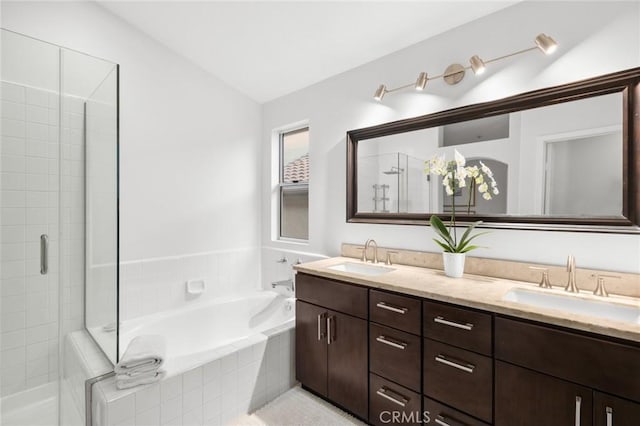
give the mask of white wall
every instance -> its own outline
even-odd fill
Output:
[[[331,255],[338,255],[341,242],[363,243],[368,238],[375,238],[380,245],[438,252],[431,239],[434,233],[427,227],[386,225],[348,224],[345,220],[345,134],[348,130],[425,114],[468,104],[496,99],[526,91],[577,80],[640,65],[640,4],[636,2],[523,2],[292,94],[265,104],[263,110],[263,226],[262,230],[263,254],[286,249]],[[491,248],[474,251],[476,256],[561,264],[570,253],[576,255],[578,266],[625,271],[640,272],[640,239],[638,235],[501,230],[495,230],[482,238],[482,244]],[[272,216],[270,147],[273,129],[307,119],[310,127],[310,241],[306,247],[271,241]],[[441,81],[432,81],[423,93],[408,91],[387,96],[381,104],[373,101],[373,91],[381,83],[396,87],[414,80],[420,71],[438,74],[453,62],[464,62],[475,53],[488,59],[533,45],[533,37],[542,32],[552,35],[561,45],[555,55],[547,57],[537,51],[494,64],[479,78],[469,74],[458,86],[447,86]]]
[[[259,240],[259,152],[260,106],[256,103],[130,26],[93,2],[2,2],[2,27],[120,63],[120,173],[121,183],[120,206],[120,259],[127,261],[230,249],[256,248]]]

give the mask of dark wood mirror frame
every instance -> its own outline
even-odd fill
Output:
[[[346,136],[347,148],[347,222],[359,223],[427,225],[431,213],[366,213],[357,211],[357,159],[358,143],[370,139],[508,113],[620,92],[623,96],[623,208],[621,218],[520,216],[510,216],[463,214],[456,215],[458,222],[484,221],[481,226],[493,228],[567,230],[603,232],[637,233],[640,229],[640,144],[640,67],[575,82],[524,93],[499,100],[460,107],[413,118],[396,121],[370,127],[348,131]],[[449,218],[448,214],[439,212],[438,216],[445,220]]]

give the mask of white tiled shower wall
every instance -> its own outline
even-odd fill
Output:
[[[166,310],[180,308],[196,302],[230,295],[260,290],[259,277],[259,248],[246,248],[243,249],[224,250],[170,257],[122,262],[120,269],[120,320],[126,320]],[[186,283],[190,280],[205,280],[205,292],[199,296],[187,295],[186,290]]]
[[[2,172],[1,181],[2,267],[1,297],[2,305],[1,332],[1,368],[2,396],[45,383],[57,377],[58,337],[58,282],[57,277],[58,237],[58,113],[59,103],[57,94],[13,84],[2,82],[1,92],[2,102]],[[40,275],[39,242],[41,234],[50,234],[50,275]]]
[[[61,311],[65,331],[81,328],[83,316],[83,220],[84,208],[82,203],[84,166],[82,128],[82,100],[71,97],[63,97],[62,144],[59,143],[59,97],[57,93],[2,81],[0,96],[2,100],[1,179],[1,209],[0,214],[1,232],[1,335],[0,345],[2,396],[40,385],[57,378],[59,317]],[[49,274],[40,275],[39,241],[42,234],[49,235]],[[62,259],[59,255],[60,224],[64,231]],[[62,185],[63,221],[59,220],[60,185]],[[59,260],[63,261],[68,274],[59,278]],[[59,282],[63,282],[62,291],[63,306],[60,312]]]
[[[280,395],[295,384],[295,352],[294,329],[290,328],[267,336],[259,336],[239,344],[229,345],[219,350],[217,358],[204,365],[175,376],[167,378],[156,384],[134,388],[129,391],[117,391],[113,379],[101,382],[94,387],[94,426],[155,426],[159,425],[192,426],[229,424],[234,417],[251,412]]]

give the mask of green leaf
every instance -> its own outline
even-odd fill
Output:
[[[457,245],[456,244],[450,234],[448,230],[444,224],[438,216],[432,215],[430,219],[430,224],[434,229],[447,244],[453,248]]]
[[[445,252],[454,252],[453,248],[450,246],[441,241],[434,238],[433,241],[437,243]]]
[[[471,245],[461,251],[458,252],[461,253],[466,253],[472,250],[479,248],[481,248],[481,246]]]
[[[460,250],[464,250],[464,248],[474,239],[482,235],[490,233],[488,232],[482,232],[469,237],[462,245],[462,241],[457,247],[457,252],[463,252]]]
[[[483,222],[481,221],[477,221],[468,226],[467,230],[465,231],[460,240],[459,245],[459,246],[463,246],[467,243],[465,241],[469,235],[477,225],[478,225]]]

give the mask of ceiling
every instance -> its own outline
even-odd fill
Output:
[[[286,2],[260,1],[255,2],[237,1],[163,1],[119,2],[98,0],[102,6],[173,50],[258,102],[263,103],[303,88],[453,28],[511,5],[516,1],[377,1],[323,2],[292,1]]]

